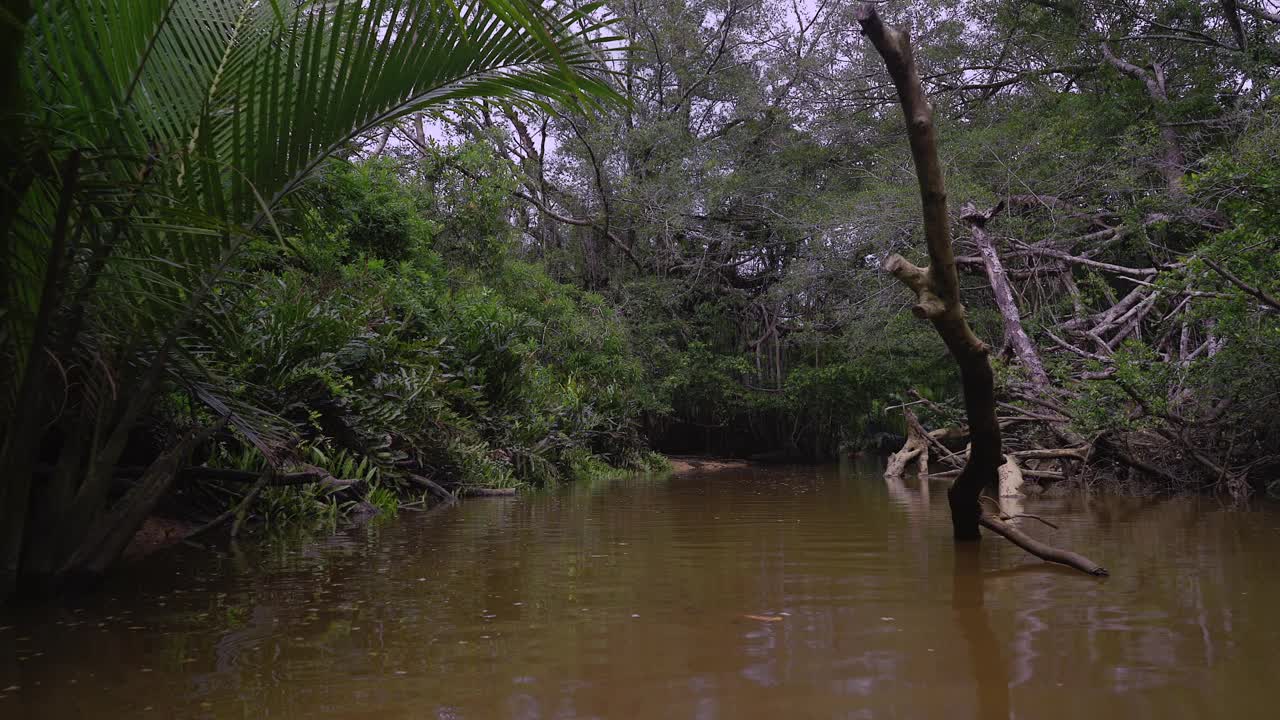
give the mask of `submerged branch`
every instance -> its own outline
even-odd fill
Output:
[[[1045,561],[1065,565],[1094,576],[1106,576],[1110,574],[1108,570],[1080,554],[1051,546],[1032,537],[995,516],[984,513],[979,520],[983,527],[1004,537],[1027,552]]]

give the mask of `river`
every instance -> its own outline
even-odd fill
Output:
[[[1273,504],[1232,511],[1207,498],[1160,499],[1088,495],[1024,500],[1026,511],[1050,517],[1062,526],[1056,532],[1024,520],[1027,530],[1108,565],[1113,576],[1099,579],[1045,565],[997,536],[959,549],[951,541],[943,483],[885,483],[874,467],[735,469],[577,485],[515,498],[478,499],[432,514],[409,513],[317,539],[247,543],[220,553],[183,547],[122,570],[99,591],[68,607],[0,616],[0,718],[690,718],[1273,718],[1280,661],[1280,511]]]

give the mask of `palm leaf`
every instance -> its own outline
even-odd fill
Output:
[[[579,8],[521,0],[317,0],[283,3],[254,0],[50,0],[40,4],[30,25],[26,85],[34,107],[42,108],[53,152],[73,147],[86,153],[95,176],[79,198],[76,238],[97,243],[71,249],[97,258],[85,264],[101,277],[75,279],[92,285],[97,297],[117,300],[99,310],[116,324],[145,334],[168,331],[167,323],[207,272],[258,225],[274,226],[272,211],[329,155],[372,128],[410,113],[460,100],[495,96],[519,102],[585,104],[615,100],[600,51],[611,42],[591,15],[596,5]],[[9,279],[5,335],[18,346],[31,337],[60,181],[52,177],[28,194],[9,266],[27,269]],[[126,233],[103,231],[110,222],[128,228]],[[20,366],[21,352],[9,352],[9,361]]]
[[[186,348],[200,342],[188,334],[209,310],[240,244],[264,227],[274,227],[273,211],[328,156],[363,133],[406,114],[472,98],[495,97],[516,102],[586,104],[616,100],[599,52],[613,40],[603,35],[590,6],[581,9],[527,0],[40,0],[26,25],[20,118],[4,107],[4,127],[22,130],[4,146],[18,161],[0,169],[0,225],[7,235],[0,256],[0,359],[1,463],[8,473],[0,488],[0,602],[26,561],[43,573],[62,562],[26,529],[26,509],[53,502],[59,511],[40,528],[44,534],[65,533],[56,543],[73,549],[97,518],[121,517],[124,524],[139,522],[148,509],[108,512],[112,472],[133,427],[163,384],[176,381],[268,453],[279,444],[262,431],[271,416],[223,401]],[[37,456],[50,440],[61,442],[69,463],[55,485],[33,483]]]

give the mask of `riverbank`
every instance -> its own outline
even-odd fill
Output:
[[[148,518],[131,541],[123,557],[125,561],[136,561],[183,543],[200,524],[189,519],[155,515]],[[744,470],[758,465],[750,461],[730,458],[676,455],[667,455],[666,458],[671,475],[700,472],[715,472],[729,470]],[[516,488],[486,488],[471,487],[458,490],[457,499],[516,496],[518,492]]]

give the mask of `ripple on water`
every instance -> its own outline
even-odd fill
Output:
[[[1025,505],[1062,522],[1053,539],[1097,557],[1114,571],[1106,582],[1046,568],[997,538],[959,551],[952,543],[942,484],[884,483],[872,470],[781,468],[571,487],[503,502],[472,501],[426,518],[407,512],[399,520],[284,547],[241,547],[234,559],[184,550],[124,572],[74,610],[33,613],[0,622],[0,643],[13,648],[0,662],[0,717],[121,717],[151,710],[162,717],[665,717],[749,718],[846,717],[852,709],[867,717],[1267,717],[1274,648],[1280,647],[1280,581],[1271,569],[1280,544],[1280,514],[1273,506],[1237,514],[1192,501],[1092,497],[1027,499]]]

